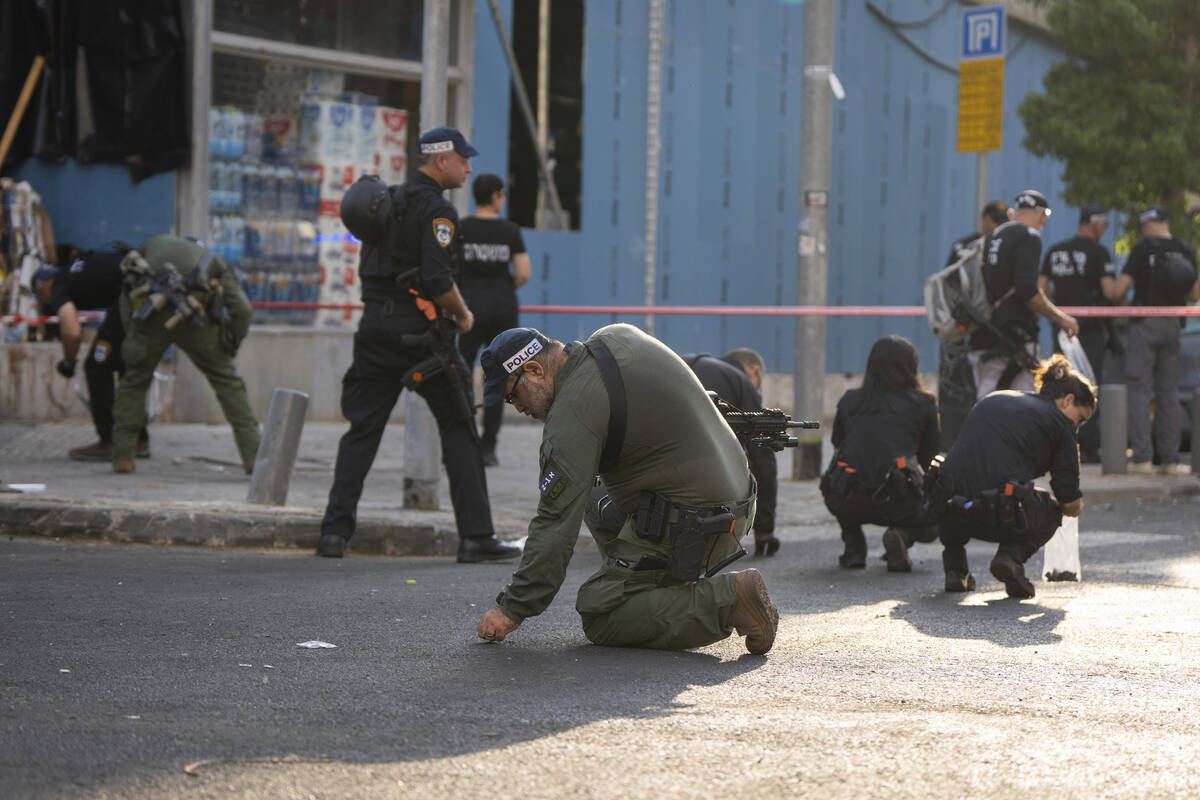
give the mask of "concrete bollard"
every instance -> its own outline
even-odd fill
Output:
[[[441,455],[440,438],[436,420],[424,399],[414,392],[405,390],[404,463],[404,479],[403,502],[404,508],[435,510],[439,508],[438,491]]]
[[[267,416],[263,429],[247,496],[247,503],[278,505],[285,505],[309,401],[309,395],[295,390],[275,388],[272,393]]]
[[[1193,475],[1200,475],[1200,387],[1193,391],[1192,406],[1192,413],[1190,439],[1191,469]]]
[[[1101,474],[1125,474],[1127,462],[1127,401],[1126,386],[1122,384],[1105,384],[1100,387],[1100,405],[1103,411],[1099,421],[1101,428]]]

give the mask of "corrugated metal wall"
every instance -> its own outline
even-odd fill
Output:
[[[802,62],[803,4],[770,0],[667,0],[664,20],[661,170],[656,302],[674,305],[790,305],[795,303]],[[848,95],[834,106],[828,298],[830,305],[918,305],[925,277],[943,264],[950,242],[976,225],[975,156],[954,153],[960,4],[943,0],[842,0],[838,3],[834,67]],[[643,301],[647,10],[646,0],[590,0],[586,6],[583,198],[582,231],[573,233],[526,232],[535,277],[520,294],[524,304],[639,304]],[[1023,131],[1016,109],[1023,94],[1036,89],[1058,53],[1044,37],[1009,19],[1004,148],[990,155],[990,197],[1008,200],[1024,187],[1037,187],[1055,202],[1061,187],[1059,164],[1030,156],[1021,146]],[[675,350],[720,352],[749,344],[762,352],[772,372],[792,370],[794,324],[770,318],[658,317],[655,332]],[[828,326],[827,361],[829,372],[860,372],[871,344],[882,335],[899,332],[918,343],[924,369],[933,369],[937,347],[922,318],[832,319]],[[476,98],[475,131],[481,150],[503,140],[508,118],[497,119],[495,93],[507,93],[508,71],[491,46],[496,36],[485,3],[479,3]],[[561,339],[582,338],[611,318],[589,315],[530,315],[525,321]],[[1044,233],[1046,244],[1073,235],[1077,216],[1060,202]]]

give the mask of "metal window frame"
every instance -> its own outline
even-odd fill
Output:
[[[213,54],[220,53],[329,69],[411,82],[420,82],[423,69],[422,62],[404,59],[396,59],[266,39],[214,30],[213,0],[183,0],[183,12],[187,25],[189,82],[192,90],[190,109],[191,131],[191,157],[189,166],[177,170],[176,193],[176,233],[204,239],[208,231],[208,174],[209,168],[208,115],[211,102]],[[458,0],[458,64],[447,68],[447,82],[454,90],[454,119],[459,128],[471,132],[474,64],[475,0]],[[453,197],[457,205],[466,206],[466,197]]]

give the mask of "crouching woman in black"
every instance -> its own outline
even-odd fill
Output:
[[[911,572],[911,560],[907,551],[915,541],[932,542],[937,538],[937,529],[927,524],[921,512],[923,472],[937,453],[939,426],[936,399],[921,383],[917,373],[918,355],[913,345],[903,337],[893,335],[878,340],[870,351],[862,387],[847,391],[839,400],[831,439],[836,452],[820,483],[827,507],[838,519],[846,551],[837,560],[842,568],[864,568],[867,548],[862,525],[869,524],[889,526],[882,539],[889,571]]]
[[[990,565],[991,574],[1003,583],[1010,597],[1033,598],[1035,588],[1025,574],[1024,563],[1053,536],[1063,516],[1079,516],[1082,507],[1076,430],[1093,415],[1097,404],[1096,390],[1087,379],[1072,370],[1064,355],[1058,354],[1043,362],[1035,374],[1036,394],[1016,391],[993,392],[971,410],[931,492],[933,506],[941,510],[941,535],[947,592],[973,591],[976,583],[968,568],[965,546],[970,538],[999,543]],[[1049,471],[1052,494],[1033,486],[1033,480]]]

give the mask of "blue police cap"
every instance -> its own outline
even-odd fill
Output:
[[[48,280],[53,279],[58,273],[58,267],[49,264],[45,264],[35,271],[31,279],[31,288],[36,295],[41,284]]]
[[[1139,222],[1142,223],[1150,221],[1159,222],[1169,222],[1169,212],[1163,205],[1152,205],[1145,208],[1139,215]]]
[[[419,150],[421,154],[435,154],[453,151],[467,158],[478,156],[478,151],[468,143],[460,131],[451,127],[438,127],[424,133],[419,137]]]
[[[501,402],[508,377],[549,345],[549,339],[537,330],[525,327],[520,327],[507,330],[497,335],[482,353],[480,359],[484,380],[484,406],[491,406]]]

